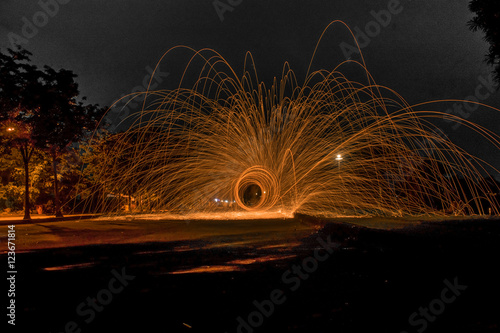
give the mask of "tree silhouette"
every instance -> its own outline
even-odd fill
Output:
[[[62,217],[59,196],[59,192],[57,174],[57,162],[60,157],[67,152],[68,147],[74,142],[79,141],[84,136],[93,131],[104,113],[105,109],[92,104],[84,105],[82,101],[78,102],[77,97],[79,96],[78,85],[73,79],[77,77],[72,71],[61,69],[63,70],[56,71],[45,65],[43,73],[44,94],[40,99],[40,111],[37,115],[36,119],[38,127],[38,131],[33,135],[37,147],[46,153],[51,159],[53,172],[54,202],[56,217]]]
[[[64,153],[71,143],[76,141],[95,128],[97,121],[102,117],[105,109],[91,104],[86,105],[77,100],[79,93],[77,83],[73,80],[76,76],[73,72],[66,70],[56,71],[46,65],[42,70],[33,65],[29,64],[31,53],[25,50],[16,50],[8,49],[6,54],[0,52],[0,118],[0,142],[20,151],[23,161],[25,177],[24,213],[24,219],[30,220],[29,173],[29,163],[35,150],[41,150],[51,157],[54,179],[54,200],[56,216],[62,216],[58,195],[57,172],[57,159]]]
[[[16,51],[9,49],[6,55],[0,52],[0,141],[7,147],[16,149],[21,153],[24,169],[24,180],[25,184],[24,203],[24,220],[30,220],[30,204],[29,189],[30,185],[29,172],[29,164],[32,156],[35,150],[35,141],[32,134],[37,131],[37,124],[35,120],[35,116],[39,111],[38,99],[43,95],[41,82],[42,80],[42,73],[34,66],[29,64],[31,53],[25,50]]]
[[[485,58],[486,63],[494,66],[494,79],[497,84],[497,87],[500,87],[500,1],[482,0],[472,0],[469,4],[469,9],[477,15],[467,23],[472,31],[482,30],[485,34],[484,38],[490,45],[488,53]]]

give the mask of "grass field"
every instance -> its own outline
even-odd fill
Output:
[[[84,332],[276,332],[426,332],[498,332],[500,304],[488,301],[500,298],[498,255],[500,251],[500,222],[499,218],[435,219],[321,219],[304,216],[292,218],[249,220],[165,220],[133,216],[51,222],[41,221],[16,225],[16,279],[17,331],[64,332],[68,323]],[[438,304],[446,284],[455,283],[466,288],[442,311],[435,308],[430,321],[419,315],[420,308]],[[124,272],[134,278],[109,302],[101,297],[117,272]],[[275,304],[272,312],[258,309],[255,304],[266,304],[275,290],[282,292],[282,303]],[[89,300],[102,301],[92,317],[88,305],[85,314],[77,310]],[[5,223],[0,228],[4,238],[7,228]],[[0,260],[8,262],[3,248]],[[314,261],[318,252],[324,259]],[[334,246],[328,252],[325,242]],[[262,322],[251,321],[262,316]]]

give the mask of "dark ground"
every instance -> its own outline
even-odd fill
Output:
[[[500,220],[455,221],[426,223],[396,230],[377,230],[340,222],[321,221],[297,216],[305,223],[322,225],[297,244],[289,238],[285,247],[279,234],[260,243],[235,244],[241,235],[228,235],[185,241],[106,245],[94,245],[63,248],[42,249],[17,255],[19,270],[16,300],[17,307],[16,332],[66,332],[88,332],[398,332],[500,332],[500,274],[498,270],[500,249]],[[231,260],[262,257],[282,255],[282,259],[236,266],[236,270],[206,273],[168,274],[177,270],[208,266],[222,268]],[[323,250],[316,253],[329,258],[310,268],[307,278],[285,273],[295,265],[310,264],[316,248],[321,248],[318,237],[338,243],[331,254]],[[237,318],[242,317],[248,324],[248,316],[257,309],[252,301],[268,304],[271,292],[276,289],[284,291],[284,303],[274,306],[273,313],[267,317],[254,313],[250,319],[257,327],[240,327]],[[107,295],[114,296],[91,320],[89,310],[83,316],[77,313],[78,305],[99,294],[104,302]],[[114,270],[134,276],[121,291],[114,295],[101,290],[107,289]],[[444,280],[468,287],[448,304],[440,302],[445,285]],[[409,323],[409,316],[430,304],[443,312],[426,320],[418,315],[413,326]],[[92,265],[54,270],[45,268],[91,262]],[[452,299],[453,293],[448,292],[444,296]],[[229,246],[216,246],[221,243],[234,244]],[[0,259],[6,263],[6,256],[2,255]],[[438,307],[445,304],[444,310]]]

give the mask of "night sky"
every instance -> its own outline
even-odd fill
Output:
[[[445,0],[437,1],[411,0],[287,1],[267,0],[219,0],[231,9],[221,13],[216,12],[213,0],[148,0],[58,0],[58,9],[53,6],[56,0],[29,1],[1,0],[0,5],[0,48],[9,47],[14,34],[22,39],[22,45],[34,54],[33,60],[38,64],[73,70],[77,74],[82,94],[88,97],[88,102],[109,105],[141,83],[148,72],[168,49],[177,45],[186,45],[196,49],[211,48],[221,53],[240,74],[246,50],[252,52],[260,78],[269,86],[274,76],[281,76],[282,65],[287,60],[302,82],[317,41],[324,28],[333,20],[343,20],[353,29],[357,27],[364,32],[367,26],[372,28],[369,44],[362,48],[368,68],[378,83],[393,88],[411,104],[440,99],[466,99],[473,95],[484,103],[500,108],[500,93],[488,91],[487,83],[492,68],[482,62],[489,46],[483,40],[483,32],[472,33],[466,23],[474,15],[468,11],[468,1]],[[500,152],[465,130],[465,125],[457,126],[441,121],[436,123],[453,141],[478,156],[500,168]],[[320,47],[314,68],[332,69],[346,58],[340,47],[342,42],[353,44],[349,34],[341,25],[335,25],[326,35]],[[462,116],[500,134],[500,112],[482,109],[462,112]],[[161,72],[174,72],[179,66],[184,65],[189,53],[179,52],[160,65]],[[373,14],[390,8],[393,12],[385,27],[375,23]],[[177,83],[174,74],[163,78],[158,88],[172,88]],[[432,105],[429,109],[443,111],[453,108],[453,103]],[[40,25],[35,30],[25,27],[34,23]],[[49,14],[42,14],[43,6]],[[351,59],[360,59],[355,53]]]

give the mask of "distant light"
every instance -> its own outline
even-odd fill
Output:
[[[15,130],[16,129],[12,127],[8,127],[7,130],[9,132],[11,132]]]
[[[339,161],[343,159],[341,155],[342,154],[338,154],[335,160]]]
[[[225,203],[228,203],[228,200],[225,200]]]
[[[214,201],[217,202],[218,202],[218,201],[217,197]]]

